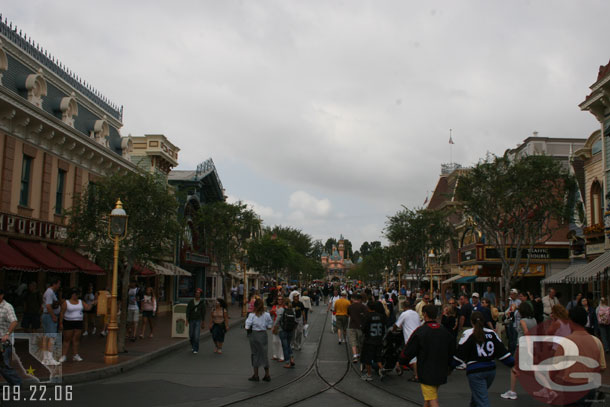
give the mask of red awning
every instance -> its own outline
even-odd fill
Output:
[[[76,266],[60,257],[38,242],[18,240],[11,240],[8,241],[10,245],[17,249],[26,256],[32,260],[40,264],[44,270],[55,272],[74,272],[79,270]]]
[[[99,266],[91,261],[87,258],[81,255],[68,247],[49,244],[48,243],[47,248],[54,253],[64,259],[77,266],[79,270],[87,274],[100,275],[106,274],[104,270]]]
[[[12,247],[6,242],[0,240],[0,269],[5,270],[31,271],[34,272],[38,271],[42,268],[37,264],[29,259],[16,249]]]
[[[145,277],[151,276],[155,276],[156,274],[155,272],[146,267],[139,264],[134,264],[133,269],[134,270],[141,276],[147,276]]]

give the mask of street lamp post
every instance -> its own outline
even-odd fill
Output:
[[[396,266],[398,277],[398,293],[400,296],[401,292],[401,285],[402,287],[401,280],[401,276],[402,266],[400,260],[399,260]]]
[[[429,276],[430,280],[430,296],[432,296],[433,288],[432,265],[431,267],[430,261],[435,257],[435,255],[433,249],[431,249],[428,255]]]
[[[389,275],[388,268],[387,266],[384,267],[385,283],[385,290],[387,291],[389,287],[388,284],[388,279]]]
[[[117,302],[118,280],[118,267],[119,241],[125,238],[127,233],[127,223],[128,217],[122,206],[122,202],[118,199],[114,208],[110,214],[110,221],[108,225],[108,234],[111,239],[114,239],[114,252],[112,282],[111,305],[110,314],[104,359],[106,364],[114,364],[118,363],[118,345]]]
[[[247,250],[244,250],[244,254],[242,257],[241,266],[243,271],[244,291],[242,307],[242,317],[246,317],[247,315],[247,304],[248,300],[247,299],[249,291],[248,285],[247,272],[247,263],[248,259],[247,254]]]

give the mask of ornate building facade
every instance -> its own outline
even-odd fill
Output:
[[[330,255],[327,251],[322,252],[321,263],[325,270],[325,278],[329,281],[345,281],[347,277],[347,274],[353,265],[352,261],[348,258],[345,257],[345,242],[343,237],[341,234],[339,241],[337,242],[337,246],[333,245]]]

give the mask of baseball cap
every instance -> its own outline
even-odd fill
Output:
[[[201,293],[203,293],[203,290],[200,288],[198,288],[194,291]]]
[[[479,298],[479,294],[476,292],[475,291],[472,295],[472,297],[475,297]]]
[[[346,291],[342,291],[341,294],[341,296],[347,296],[347,292]]]
[[[510,293],[518,294],[518,290],[514,288],[510,290]]]

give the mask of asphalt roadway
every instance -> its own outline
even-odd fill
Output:
[[[301,351],[296,351],[296,367],[292,369],[283,368],[283,364],[270,360],[272,382],[251,382],[246,379],[251,375],[249,344],[244,329],[234,328],[228,332],[222,355],[214,354],[211,338],[202,340],[198,355],[192,354],[188,345],[135,369],[111,378],[73,385],[73,401],[57,403],[43,403],[49,406],[117,407],[122,406],[166,406],[179,407],[202,406],[210,407],[233,406],[334,406],[373,406],[386,405],[419,406],[424,404],[418,384],[406,381],[411,376],[408,372],[400,377],[393,373],[381,380],[376,376],[372,382],[362,381],[355,365],[349,362],[347,345],[338,345],[337,336],[331,332],[330,318],[324,305],[319,305],[310,316],[310,333]],[[497,376],[490,390],[491,406],[542,406],[517,385],[518,400],[503,400],[499,395],[507,390],[510,382],[509,370],[500,363],[497,370]],[[439,400],[441,405],[454,406],[468,406],[470,401],[470,391],[464,371],[454,371],[449,378],[448,383],[439,389]],[[4,405],[26,405],[23,403],[5,403]]]

